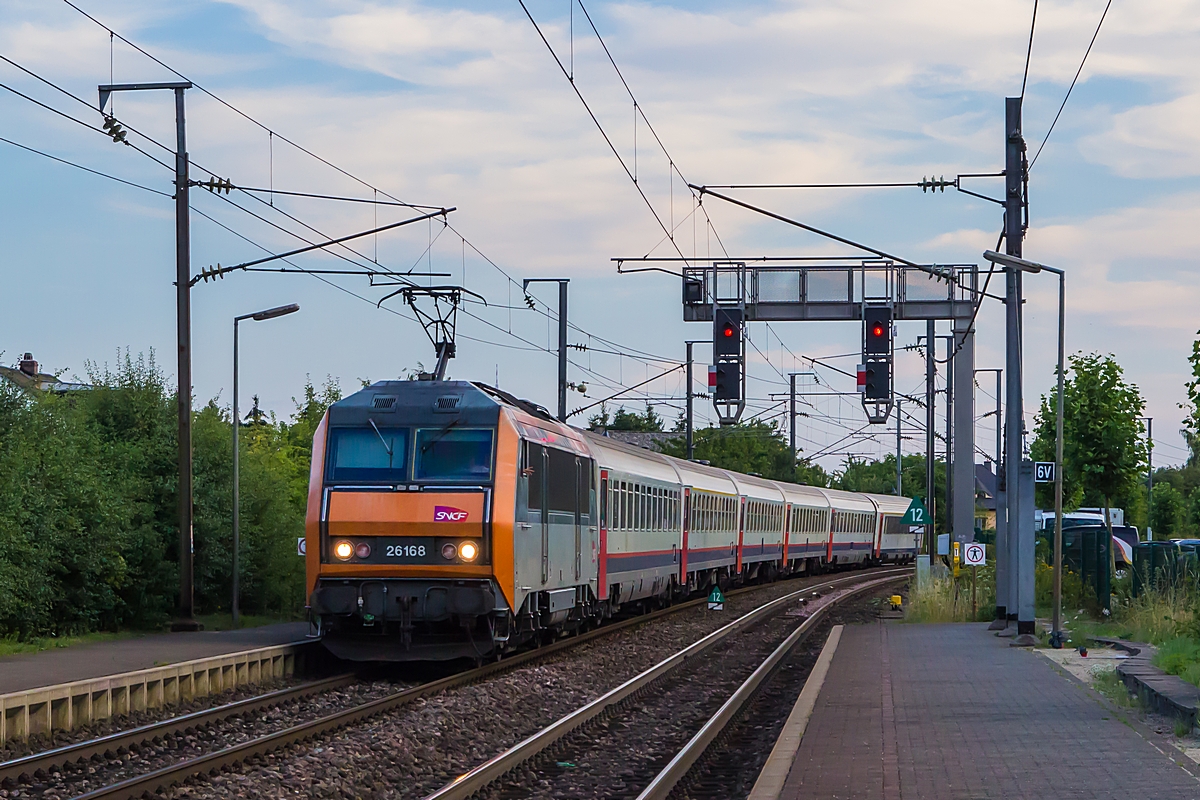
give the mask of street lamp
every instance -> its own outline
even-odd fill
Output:
[[[1065,352],[1064,348],[1065,330],[1065,274],[1063,270],[1021,258],[986,250],[982,256],[990,262],[1025,272],[1038,273],[1044,270],[1059,275],[1058,360],[1056,426],[1055,489],[1054,579],[1053,584],[1054,604],[1052,622],[1051,645],[1056,648],[1061,648],[1064,638],[1061,628],[1062,614],[1062,522],[1063,466],[1064,370]]]
[[[231,609],[233,626],[237,627],[240,621],[239,604],[239,554],[240,524],[239,483],[239,443],[240,417],[238,393],[239,389],[239,322],[246,319],[258,321],[267,320],[297,312],[301,307],[295,303],[234,317],[233,362],[233,521],[232,566],[232,596]]]

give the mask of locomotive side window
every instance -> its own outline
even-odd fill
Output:
[[[540,445],[525,441],[525,455],[524,470],[528,472],[527,481],[528,488],[527,499],[527,508],[531,511],[539,511],[543,508],[542,485],[542,479],[544,471],[544,448]]]
[[[547,448],[549,459],[547,467],[548,495],[547,499],[549,511],[574,515],[576,511],[576,491],[577,487],[576,470],[576,456],[572,453],[552,448]]]

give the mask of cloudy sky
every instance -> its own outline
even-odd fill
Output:
[[[617,275],[612,257],[677,254],[657,221],[673,229],[684,255],[850,255],[852,250],[709,199],[699,213],[685,184],[899,182],[1003,168],[1003,97],[1020,94],[1032,7],[1030,0],[588,3],[587,12],[640,105],[635,108],[577,1],[526,0],[528,8],[619,155],[614,154],[517,1],[372,3],[353,0],[174,2],[75,0],[98,24],[60,0],[0,0],[0,54],[91,104],[92,108],[2,61],[0,82],[93,126],[98,83],[175,79],[171,72],[108,31],[112,30],[204,88],[188,91],[188,148],[199,179],[215,173],[243,186],[371,198],[381,191],[411,203],[456,208],[449,223],[422,223],[353,243],[354,251],[296,257],[298,268],[355,270],[374,259],[388,269],[435,274],[420,281],[463,282],[489,302],[466,307],[452,376],[489,381],[553,407],[555,335],[545,309],[554,289],[537,286],[533,312],[521,300],[522,277],[570,277],[573,352],[569,379],[588,386],[570,400],[574,409],[666,371],[683,357],[685,338],[707,339],[709,327],[682,323],[678,279],[655,273]],[[1155,420],[1156,462],[1178,462],[1185,456],[1177,430],[1200,301],[1200,283],[1192,266],[1200,204],[1200,1],[1114,2],[1069,103],[1032,171],[1027,256],[1068,270],[1068,350],[1112,352],[1141,389]],[[122,350],[154,352],[166,372],[174,374],[173,207],[168,197],[109,181],[0,141],[0,264],[5,300],[0,320],[0,362],[31,350],[48,370],[83,376],[87,362],[112,363]],[[194,289],[195,386],[198,400],[230,403],[231,317],[284,302],[301,302],[300,315],[246,326],[242,339],[244,407],[256,393],[266,407],[287,415],[305,380],[334,377],[346,388],[432,364],[432,348],[401,302],[362,276],[238,274]],[[914,261],[973,264],[997,240],[999,208],[963,194],[893,189],[741,191],[739,197]],[[849,453],[873,456],[894,447],[894,429],[876,438],[846,437],[865,423],[845,376],[803,360],[813,355],[852,373],[860,332],[854,324],[752,325],[751,413],[772,419],[789,372],[815,372],[801,384],[814,395],[800,429],[803,448],[833,468]],[[193,269],[236,263],[316,241],[407,218],[411,209],[239,193],[226,197],[193,191]],[[8,92],[0,91],[0,137],[168,194],[170,154],[145,137],[130,135],[144,155]],[[1096,28],[1106,0],[1042,1],[1039,7],[1026,93],[1025,135],[1036,153]],[[1027,410],[1053,382],[1057,289],[1047,275],[1027,279]],[[116,96],[115,116],[151,139],[172,147],[174,118],[167,93]],[[1002,307],[990,300],[979,313],[978,368],[1002,366]],[[675,417],[684,387],[678,370],[628,396],[656,398],[660,414]],[[924,367],[915,353],[898,356],[898,388],[919,392]],[[901,323],[898,344],[914,344],[923,323]],[[978,415],[993,405],[990,375],[977,392]],[[991,418],[979,420],[980,446],[991,451]],[[978,178],[970,188],[999,196],[998,181]],[[923,446],[915,431],[905,450]]]

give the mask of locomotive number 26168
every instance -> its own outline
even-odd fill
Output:
[[[391,558],[406,558],[423,557],[427,555],[427,549],[424,544],[408,545],[397,544],[395,545],[387,545],[385,549],[385,556]]]

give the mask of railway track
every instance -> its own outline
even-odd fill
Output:
[[[807,636],[836,604],[859,594],[908,577],[909,570],[896,570],[885,576],[850,576],[807,587],[771,601],[674,654],[434,792],[425,800],[467,800],[471,798],[587,797],[592,787],[630,797],[641,788],[638,800],[664,800],[683,779],[795,645]],[[643,785],[637,782],[646,765],[664,760],[662,749],[672,738],[668,729],[722,692],[730,681],[720,679],[723,670],[750,675],[738,682],[711,716],[693,721],[694,734],[673,755],[666,751],[667,764]],[[787,618],[786,609],[812,593],[830,592],[790,633],[785,632],[798,621]],[[698,656],[722,648],[722,658],[703,659]],[[763,632],[756,642],[749,634]],[[762,631],[765,625],[774,625],[774,630]]]
[[[259,737],[192,758],[80,794],[79,798],[140,798],[146,793],[160,792],[198,775],[213,773],[300,741],[308,740],[370,718],[447,689],[467,685],[580,644],[695,607],[706,601],[698,599],[621,621],[480,667],[404,690]],[[102,762],[173,736],[184,736],[216,725],[235,717],[251,715],[325,692],[346,688],[357,680],[354,675],[341,675],[329,678],[94,739],[0,763],[0,786],[10,787],[39,782],[39,778],[74,764]],[[769,588],[755,585],[727,593],[730,598]],[[810,586],[799,591],[813,591]]]

